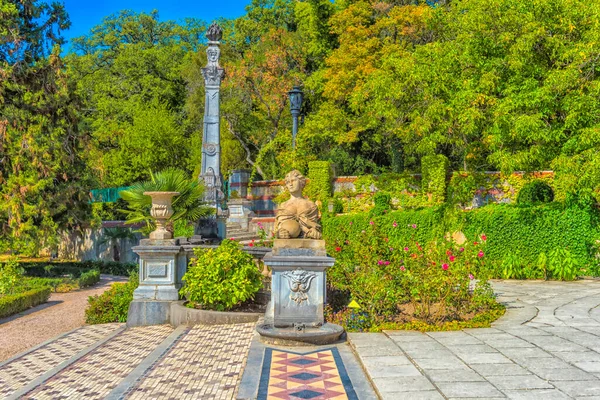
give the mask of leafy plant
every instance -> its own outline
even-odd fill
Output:
[[[562,280],[574,280],[577,276],[579,272],[579,266],[576,260],[568,249],[556,248],[549,254],[549,263],[548,267],[555,279]]]
[[[391,195],[388,193],[379,191],[374,194],[374,204],[375,204],[374,208],[370,211],[370,215],[375,216],[383,215],[384,214],[391,210]]]
[[[0,263],[0,295],[5,295],[15,293],[16,287],[24,272],[23,268],[19,267],[18,261],[16,258],[12,258],[4,263]]]
[[[170,191],[179,192],[179,195],[175,196],[172,204],[174,213],[170,220],[168,229],[173,230],[173,222],[182,220],[188,223],[196,221],[211,214],[213,209],[203,204],[204,187],[195,179],[190,179],[184,171],[176,169],[167,169],[157,173],[152,173],[150,180],[136,183],[126,190],[120,192],[121,197],[128,203],[129,210],[123,210],[128,216],[127,223],[132,224],[142,222],[146,224],[142,231],[147,234],[155,228],[155,223],[150,214],[151,198],[143,193],[150,191]]]
[[[237,305],[253,297],[256,292],[262,287],[262,277],[251,256],[243,251],[238,243],[232,240],[224,240],[217,249],[194,249],[195,258],[190,263],[186,273],[183,278],[185,285],[179,292],[190,301],[190,305],[198,305],[204,308],[222,311],[231,309]]]

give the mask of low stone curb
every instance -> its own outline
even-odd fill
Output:
[[[177,327],[181,325],[193,325],[197,324],[208,325],[219,325],[240,324],[253,322],[257,322],[259,318],[265,314],[262,313],[223,312],[206,310],[193,309],[185,307],[185,300],[171,303],[170,314],[170,322],[172,326]]]

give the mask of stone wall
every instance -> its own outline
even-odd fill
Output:
[[[64,232],[58,250],[58,257],[62,259],[82,260],[93,260],[114,261],[114,247],[110,242],[105,244],[100,243],[103,236],[103,228],[128,227],[123,221],[104,221],[101,228],[93,229],[87,229],[83,232]],[[120,262],[137,262],[137,255],[130,249],[138,245],[142,235],[138,232],[133,240],[125,239],[120,239],[117,244],[119,249],[120,257]]]

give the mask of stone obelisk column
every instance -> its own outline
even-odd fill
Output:
[[[224,69],[219,66],[220,52],[219,44],[222,37],[222,29],[214,22],[209,28],[206,35],[208,39],[207,56],[208,62],[206,67],[201,70],[205,81],[205,108],[204,113],[201,168],[199,179],[203,181],[205,186],[205,202],[215,208],[215,216],[200,221],[196,232],[204,237],[217,237],[223,239],[225,235],[225,223],[220,205],[224,198],[220,165],[220,86],[225,74]]]

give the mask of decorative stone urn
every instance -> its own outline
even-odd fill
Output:
[[[157,240],[161,240],[172,239],[172,234],[166,228],[166,223],[173,214],[172,203],[172,198],[180,194],[179,192],[153,191],[143,193],[152,198],[152,206],[150,214],[156,221],[157,228],[149,235],[150,239]]]

